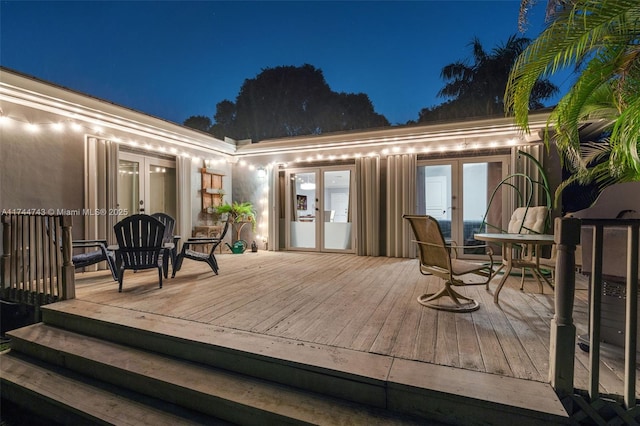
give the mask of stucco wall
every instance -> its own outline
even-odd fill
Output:
[[[7,209],[83,209],[84,167],[83,163],[84,147],[84,135],[68,132],[57,133],[49,131],[30,132],[21,123],[14,121],[7,125],[0,126],[0,209]],[[73,217],[73,238],[79,238],[82,234],[83,225],[82,218]]]

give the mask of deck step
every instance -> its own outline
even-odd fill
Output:
[[[404,422],[467,424],[503,424],[505,419],[522,425],[565,424],[568,416],[549,384],[487,374],[295,340],[257,334],[83,301],[71,300],[42,307],[44,324],[11,332],[13,343],[12,351],[22,352],[54,364],[70,367],[82,374],[90,374],[113,385],[132,387],[131,391],[166,400],[234,423],[249,424],[264,422],[330,424],[353,423],[374,424]],[[245,401],[243,395],[258,399]],[[221,414],[214,406],[224,407]]]
[[[350,424],[417,424],[381,410],[320,395],[214,368],[86,336],[40,323],[12,332],[13,347],[16,351],[83,375],[182,407],[239,424],[278,424],[289,423]]]
[[[58,368],[21,356],[16,356],[16,351],[3,353],[0,357],[2,365],[0,375],[0,388],[3,399],[16,402],[38,415],[61,424],[110,424],[144,426],[200,425],[204,424],[221,425],[229,423],[176,407],[169,410],[168,404],[162,404],[147,397],[111,386],[107,386]]]

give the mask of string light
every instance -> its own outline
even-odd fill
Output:
[[[464,143],[435,146],[424,146],[420,147],[410,146],[405,147],[401,146],[385,147],[378,151],[374,151],[364,154],[358,152],[351,154],[346,153],[325,155],[321,154],[310,155],[305,158],[299,156],[288,162],[280,162],[272,161],[266,165],[259,162],[249,161],[242,157],[237,163],[240,167],[248,167],[250,171],[264,170],[278,166],[286,168],[293,164],[326,160],[330,161],[354,159],[358,159],[364,157],[376,157],[392,155],[421,153],[426,154],[434,152],[444,153],[450,150],[459,151],[486,149],[495,149],[501,147],[511,147],[529,144],[522,138],[511,138],[500,141],[496,140],[485,142]],[[85,129],[101,134],[101,138],[118,143],[125,143],[132,147],[141,147],[149,151],[163,153],[167,152],[187,158],[191,158],[194,162],[206,161],[208,166],[233,162],[232,155],[228,156],[213,158],[206,160],[200,156],[194,155],[186,151],[180,151],[176,146],[156,145],[146,142],[142,145],[139,141],[132,139],[125,142],[120,137],[105,135],[104,127],[93,124],[89,126],[84,126],[73,120],[45,123],[27,123],[12,117],[0,113],[0,126],[8,128],[16,122],[22,122],[26,130],[32,133],[44,131],[48,128],[58,133],[62,132],[67,128],[79,133]],[[402,143],[407,137],[384,138],[384,143]],[[173,139],[189,143],[189,138],[174,135]],[[170,138],[171,134],[164,131],[158,131],[157,134]],[[126,124],[132,128],[141,128],[143,127],[133,123]],[[433,141],[426,141],[423,143],[433,145]],[[121,120],[113,118],[112,122],[121,122]],[[101,114],[95,117],[102,118]],[[200,149],[196,145],[195,149]]]

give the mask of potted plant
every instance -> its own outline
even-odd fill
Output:
[[[232,204],[226,203],[216,207],[216,212],[220,214],[228,214],[232,217],[234,222],[252,222],[252,230],[255,231],[256,227],[256,216],[254,208],[251,202],[246,202],[233,202]]]

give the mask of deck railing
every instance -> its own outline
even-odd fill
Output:
[[[6,300],[38,307],[42,305],[75,297],[74,268],[72,262],[71,216],[26,214],[2,214],[2,252],[0,260],[1,296]]]
[[[604,229],[622,228],[627,230],[627,249],[625,325],[625,344],[624,349],[625,365],[623,397],[623,405],[626,410],[637,412],[636,389],[637,311],[639,237],[640,219],[591,219],[557,218],[555,224],[555,241],[557,249],[555,296],[555,313],[551,326],[550,359],[550,382],[560,397],[568,396],[574,394],[574,361],[576,346],[576,331],[572,317],[575,288],[575,250],[580,241],[581,227],[589,227],[593,229],[593,240],[589,306],[589,382],[587,391],[589,402],[597,401],[601,396],[599,392],[599,381],[601,314],[603,247]]]

